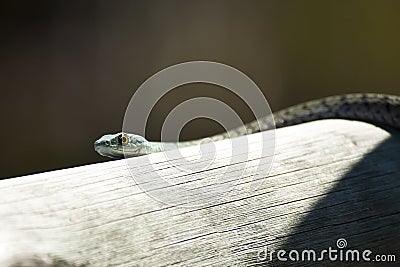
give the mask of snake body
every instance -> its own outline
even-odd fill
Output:
[[[279,128],[322,119],[345,119],[369,122],[379,126],[394,128],[400,130],[400,96],[379,94],[348,94],[328,97],[303,103],[273,113],[273,118],[270,116],[248,123],[243,126],[228,131],[224,133],[209,137],[212,141],[216,141],[239,136],[273,129],[274,127]],[[95,150],[101,155],[113,158],[133,157],[177,148],[177,143],[153,142],[148,141],[143,137],[138,135],[126,133],[117,133],[103,136],[94,143]],[[202,140],[193,140],[191,141],[179,142],[179,147],[191,146],[199,144]]]

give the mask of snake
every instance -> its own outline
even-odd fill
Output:
[[[380,127],[400,130],[400,96],[383,94],[369,93],[357,93],[331,96],[306,102],[289,107],[271,114],[258,120],[255,120],[237,128],[207,138],[208,142],[213,141],[217,141],[240,136],[299,124],[324,119],[343,119],[361,121],[371,123]],[[155,142],[146,140],[143,136],[122,132],[112,134],[106,134],[94,142],[94,150],[101,155],[116,159],[121,159],[127,157],[133,157],[145,155],[183,147],[199,145],[204,139],[199,139],[181,142]]]

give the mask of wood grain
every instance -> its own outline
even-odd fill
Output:
[[[189,171],[187,175],[177,175],[173,160],[167,160],[160,154],[126,160],[118,160],[4,180],[0,181],[0,266],[6,266],[32,256],[63,259],[72,265],[105,266],[225,266],[281,265],[274,255],[273,260],[264,259],[265,251],[314,249],[320,251],[329,247],[337,249],[336,242],[340,237],[347,240],[347,249],[370,250],[375,254],[394,254],[399,262],[400,232],[400,157],[400,138],[370,124],[338,120],[325,120],[280,129],[276,131],[276,146],[274,162],[270,171],[267,165],[272,159],[272,145],[264,156],[266,168],[258,168],[255,178],[248,177],[258,166],[257,151],[261,150],[260,133],[249,136],[250,149],[247,169],[242,174],[243,164],[228,165],[226,159],[229,155],[229,142],[223,141],[216,144],[218,153],[212,166],[200,171]],[[230,191],[216,200],[212,186],[217,183],[228,184]],[[177,188],[188,182],[193,194],[180,199]],[[288,260],[285,265],[317,265],[317,262],[299,262]],[[184,154],[196,156],[198,148],[187,148]],[[175,206],[161,202],[156,199],[172,200]],[[158,181],[165,177],[166,186]],[[325,263],[337,265],[338,261]],[[131,166],[132,177],[127,166]],[[250,186],[258,184],[256,190]]]

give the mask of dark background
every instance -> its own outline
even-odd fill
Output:
[[[93,149],[93,142],[103,134],[121,131],[123,117],[130,98],[143,81],[164,68],[182,62],[196,60],[209,60],[228,64],[242,71],[252,78],[263,91],[274,111],[310,99],[336,94],[355,92],[376,92],[394,94],[400,94],[400,1],[395,0],[269,1],[99,1],[50,1],[7,1],[0,4],[1,21],[0,80],[1,95],[0,178],[4,178],[108,160],[96,154]],[[207,85],[188,85],[177,89],[164,97],[151,114],[147,138],[157,141],[165,115],[179,103],[196,96],[207,96],[220,99],[235,109],[246,122],[252,120],[251,113],[239,99],[221,88]],[[181,135],[182,139],[199,138],[222,131],[216,123],[200,119],[187,124]]]

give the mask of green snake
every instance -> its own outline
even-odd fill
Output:
[[[270,116],[248,123],[243,126],[228,131],[224,133],[209,137],[212,141],[216,141],[239,136],[273,129],[274,127],[279,128],[322,119],[343,119],[363,121],[375,124],[379,126],[400,129],[400,96],[377,94],[348,94],[328,97],[299,104],[273,113],[273,121]],[[139,135],[126,133],[117,133],[104,135],[94,143],[94,149],[101,155],[117,159],[144,155],[177,148],[178,143],[154,142],[148,141],[143,137]],[[179,147],[193,146],[198,144],[203,140],[193,140],[191,141],[179,142]]]

